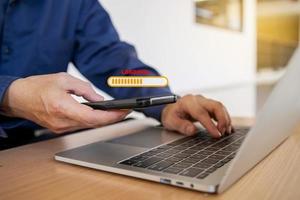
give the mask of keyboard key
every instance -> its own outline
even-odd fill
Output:
[[[167,151],[167,150],[172,148],[174,147],[167,144],[165,145],[163,145],[157,148],[157,149]]]
[[[159,171],[161,171],[166,168],[172,165],[173,165],[173,163],[164,161],[162,161],[157,163],[156,163],[149,167],[148,169]]]
[[[232,158],[226,158],[222,160],[219,162],[226,163],[232,160]]]
[[[180,144],[179,146],[184,147],[187,149],[187,148],[191,147],[191,145],[187,143],[182,143],[184,144]]]
[[[173,156],[173,154],[172,153],[168,153],[164,152],[156,155],[158,157],[167,158]]]
[[[211,173],[215,171],[216,171],[217,167],[214,166],[206,170],[206,172]]]
[[[183,153],[191,155],[194,154],[198,152],[197,150],[188,149],[182,152]]]
[[[186,150],[187,148],[188,147],[180,146],[175,146],[174,149],[179,150]]]
[[[180,175],[190,177],[195,177],[199,174],[204,171],[203,169],[195,168],[190,168],[186,170],[181,173],[180,174]]]
[[[166,160],[166,161],[173,162],[178,162],[182,160],[182,158],[178,158],[173,156],[174,157],[171,157],[167,159]]]
[[[216,141],[211,140],[207,140],[203,142],[199,145],[204,146],[206,146],[207,147],[215,143]]]
[[[234,151],[238,148],[234,146],[230,146],[230,145],[226,147],[221,150],[233,152]]]
[[[215,152],[219,150],[220,148],[213,147],[209,147],[204,150],[209,151]]]
[[[174,156],[174,157],[181,158],[185,158],[189,157],[189,154],[180,153],[175,155]]]
[[[211,138],[211,136],[206,132],[208,131],[200,131],[198,135],[197,134],[197,138],[198,138],[202,140],[212,139]]]
[[[202,161],[201,162],[209,164],[214,164],[218,162],[219,162],[219,160],[208,158],[207,158]]]
[[[175,154],[180,152],[182,150],[173,149],[169,149],[171,150],[165,151],[165,153],[169,153],[174,155]]]
[[[214,164],[203,163],[202,161],[193,166],[194,167],[200,168],[203,169],[207,169],[213,165]]]
[[[194,139],[193,137],[193,141],[202,142],[203,142],[203,138],[202,138],[197,135]]]
[[[185,143],[186,144],[187,144],[191,146],[195,145],[199,143],[200,142],[196,140],[192,140]]]
[[[198,162],[201,160],[197,159],[194,159],[189,157],[189,158],[186,159],[181,162],[188,163],[193,163],[193,164]]]
[[[189,163],[179,162],[180,163],[176,163],[173,167],[182,168],[187,168],[191,166],[192,164],[193,166],[193,163]]]
[[[204,146],[196,145],[190,148],[192,150],[198,150],[196,151],[202,150],[206,147]]]
[[[153,154],[154,155],[162,152],[166,150],[163,149],[154,149],[149,151],[147,151]]]
[[[130,159],[130,160],[138,162],[141,161],[148,159],[150,157],[140,155],[138,156],[136,156]]]
[[[197,175],[197,179],[203,179],[207,177],[210,173],[206,172],[201,173],[198,177]]]
[[[136,161],[130,160],[124,160],[126,161],[122,161],[120,164],[128,165],[132,165],[136,163]]]
[[[221,142],[228,142],[226,143],[231,142],[235,139],[234,138],[232,135],[233,134],[229,135],[226,135],[224,139],[223,137],[223,141],[222,139]]]
[[[194,164],[192,163],[178,162],[180,163],[176,163],[174,166],[174,167],[186,169],[192,166]]]
[[[199,161],[200,161],[204,159],[208,157],[205,155],[200,155],[196,154],[189,157],[189,158],[198,160]]]
[[[231,151],[226,151],[222,149],[222,150],[217,151],[215,154],[221,155],[225,155],[226,156],[231,154],[233,152]]]
[[[162,150],[166,150],[172,148],[172,146],[164,145],[161,146],[155,149]]]
[[[223,155],[214,154],[212,155],[207,158],[212,159],[220,160],[226,157],[227,156]]]
[[[214,152],[209,151],[205,150],[199,152],[195,155],[212,155]]]
[[[227,139],[226,139],[211,146],[217,148],[221,148],[226,146],[232,143],[233,141],[229,138]]]
[[[183,170],[182,168],[176,168],[172,166],[173,167],[170,167],[164,170],[164,172],[172,174],[177,174]]]
[[[225,163],[221,162],[218,163],[214,166],[218,168],[219,168],[223,166]]]
[[[230,144],[222,143],[218,143],[214,145],[211,147],[220,149],[227,146],[228,145]]]
[[[132,166],[134,166],[143,168],[147,168],[148,166],[152,166],[151,165],[156,163],[162,160],[163,160],[163,158],[157,157],[152,157],[144,161],[140,162],[137,163]]]
[[[147,151],[149,152],[146,152],[140,155],[144,156],[149,157],[156,155],[155,154],[157,153],[153,152]]]
[[[232,154],[227,157],[228,158],[233,159],[235,157],[235,153]]]
[[[239,143],[234,143],[229,146],[231,146],[235,147],[237,149],[242,145]]]

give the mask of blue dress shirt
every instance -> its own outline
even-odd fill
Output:
[[[118,35],[107,13],[97,0],[0,0],[0,94],[0,103],[2,102],[5,92],[11,83],[18,78],[36,75],[56,73],[66,71],[69,63],[72,62],[83,75],[99,88],[116,98],[124,98],[141,96],[167,94],[171,93],[169,88],[110,88],[106,82],[108,77],[114,75],[119,75],[123,69],[144,69],[150,71],[152,75],[160,75],[157,71],[140,61],[133,46],[120,40]],[[6,130],[23,127],[39,128],[36,124],[25,120],[6,117],[0,114],[0,135]],[[153,117],[159,120],[163,106],[149,109],[145,109],[144,112],[147,116]]]

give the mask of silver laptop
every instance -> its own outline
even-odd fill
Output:
[[[200,130],[197,135],[189,137],[183,136],[176,133],[166,131],[161,127],[153,127],[119,138],[107,141],[101,141],[59,153],[54,156],[56,160],[82,166],[123,175],[139,178],[179,187],[200,191],[212,193],[218,193],[222,192],[240,178],[266,156],[292,133],[292,129],[300,122],[300,92],[299,88],[300,84],[300,65],[299,60],[300,51],[298,51],[289,65],[287,72],[275,88],[256,119],[256,123],[251,129],[243,127],[238,127],[235,134],[226,136],[218,140],[210,137],[205,130]]]

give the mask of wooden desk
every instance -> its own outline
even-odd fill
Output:
[[[134,129],[139,129],[154,124],[153,120],[145,120],[138,122],[126,122],[126,126],[120,124],[86,132],[21,147],[0,152],[0,200],[24,200],[28,199],[33,200],[62,199],[66,200],[87,199],[150,199],[161,200],[172,199],[223,199],[221,200],[246,199],[252,200],[267,199],[300,199],[300,130],[289,138],[269,156],[259,164],[250,172],[223,194],[219,195],[211,195],[132,178],[119,175],[115,175],[99,171],[58,162],[53,159],[53,155],[57,152],[89,143],[102,139],[106,139],[119,136],[121,127],[124,134],[128,133]],[[252,121],[244,119],[235,119],[235,124],[248,124]]]

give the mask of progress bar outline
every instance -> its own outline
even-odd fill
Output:
[[[112,76],[108,78],[107,83],[110,87],[141,87],[139,88],[146,87],[167,87],[169,82],[167,77],[163,76]]]

